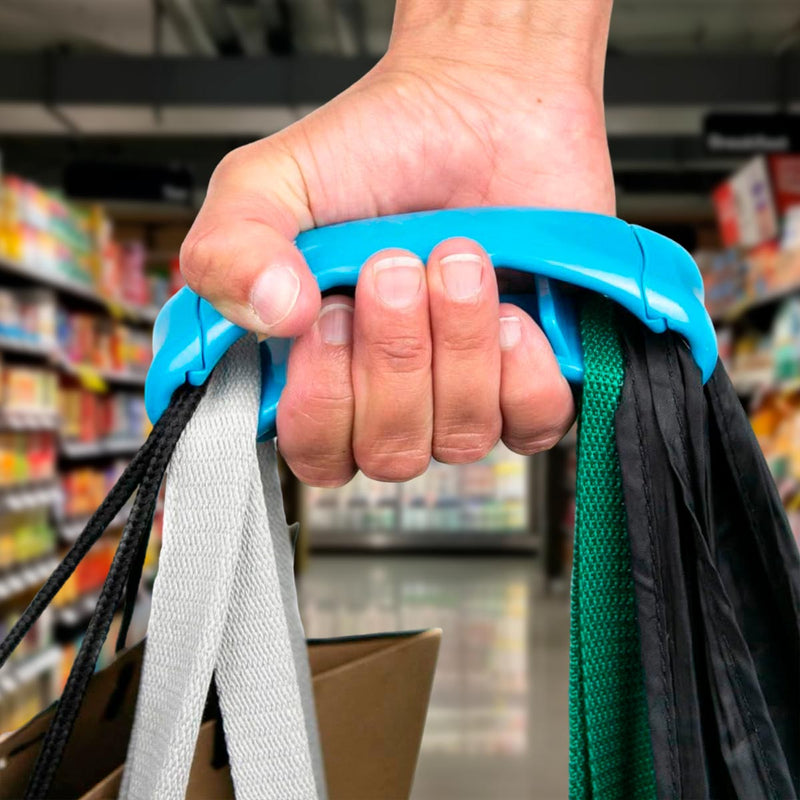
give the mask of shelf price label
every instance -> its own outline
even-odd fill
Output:
[[[90,391],[99,392],[108,392],[108,384],[99,372],[94,368],[88,365],[80,364],[71,366],[82,387]]]
[[[126,309],[122,304],[113,300],[106,299],[105,304],[109,314],[113,319],[122,320],[127,316]]]

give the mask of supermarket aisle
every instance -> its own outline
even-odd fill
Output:
[[[412,800],[483,800],[490,797],[506,800],[554,800],[567,795],[567,760],[568,604],[565,597],[549,597],[542,592],[539,565],[527,558],[339,556],[314,555],[301,583],[301,606],[308,636],[315,637],[439,626],[445,631]]]

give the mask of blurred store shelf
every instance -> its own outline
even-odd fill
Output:
[[[12,409],[6,409],[0,408],[0,430],[17,431],[56,431],[59,426],[59,413],[48,410],[31,409],[29,410],[16,408]]]
[[[22,279],[27,282],[49,287],[65,295],[95,303],[102,308],[106,307],[105,302],[92,287],[70,279],[58,273],[48,271],[4,257],[0,261],[0,273]]]
[[[757,394],[772,393],[777,393],[786,395],[794,393],[800,390],[800,376],[786,379],[777,379],[773,368],[767,367],[759,369],[734,370],[729,373],[730,379],[739,397],[749,397]]]
[[[0,273],[24,281],[29,284],[47,287],[52,289],[64,296],[90,303],[98,310],[116,317],[122,317],[130,321],[152,324],[159,310],[152,307],[137,307],[133,305],[109,300],[100,295],[93,287],[65,277],[57,273],[47,271],[0,256]]]
[[[26,658],[5,667],[0,675],[0,701],[6,695],[12,694],[21,687],[52,671],[61,664],[63,657],[63,652],[60,646],[53,645],[39,651]]]
[[[48,485],[57,479],[57,475],[51,472],[50,474],[33,477],[25,479],[13,480],[0,484],[0,496],[9,493],[20,491],[33,490],[44,485]]]
[[[38,588],[58,565],[59,559],[53,555],[29,562],[20,564],[0,574],[0,602],[4,602],[14,597]]]
[[[144,387],[146,375],[135,372],[97,368],[89,364],[72,363],[61,356],[59,360],[59,367],[64,372],[80,379],[85,383],[97,382],[99,388],[99,382],[129,386]]]
[[[99,591],[92,591],[80,596],[73,601],[61,607],[55,609],[55,624],[69,628],[80,627],[85,620],[87,624],[94,610],[99,598]]]
[[[730,379],[737,393],[741,395],[749,395],[761,390],[772,385],[774,381],[774,370],[770,367],[756,369],[744,369],[731,371],[729,374]]]
[[[138,221],[143,220],[157,222],[180,222],[191,223],[197,213],[199,207],[192,204],[172,203],[165,201],[145,201],[106,199],[93,199],[94,203],[100,204],[110,216],[119,221]]]
[[[800,292],[800,284],[793,284],[775,289],[732,304],[715,312],[711,317],[715,324],[725,323],[729,324],[737,321],[752,311],[782,300]]]
[[[58,524],[59,537],[62,542],[66,544],[71,544],[76,541],[87,525],[91,518],[90,514],[77,516],[64,519]],[[106,529],[108,531],[114,531],[123,527],[127,522],[130,515],[131,504],[124,506],[109,524]],[[159,502],[156,507],[155,514],[159,514],[163,512],[163,503]]]
[[[77,518],[66,520],[60,523],[58,527],[60,540],[67,544],[71,544],[75,542],[83,531],[91,518],[91,514]],[[106,530],[115,530],[125,525],[128,519],[130,513],[129,509],[125,508],[117,515],[107,527]]]
[[[45,358],[52,357],[54,350],[54,346],[50,343],[33,340],[28,340],[2,335],[0,335],[0,352],[7,354],[13,354]]]
[[[0,353],[23,355],[46,359],[57,366],[64,373],[86,380],[102,381],[106,383],[133,386],[144,386],[146,374],[142,372],[98,368],[91,364],[75,363],[63,354],[55,344],[51,344],[0,336]],[[154,319],[157,312],[153,312]]]
[[[134,455],[144,442],[138,439],[120,439],[116,440],[93,442],[79,442],[61,441],[60,446],[60,455],[63,459],[78,460],[104,457]]]
[[[58,564],[66,546],[74,543],[149,431],[142,392],[151,356],[151,329],[160,307],[180,283],[176,256],[180,235],[171,230],[163,237],[153,232],[153,218],[189,223],[194,210],[158,204],[114,204],[113,213],[97,205],[78,205],[60,195],[14,175],[0,174],[0,306],[0,606],[0,639],[5,635]],[[0,670],[0,731],[17,727],[56,699],[97,598],[97,592],[111,564],[120,531],[129,516],[128,506],[109,524],[109,535],[101,537],[55,597],[53,609],[38,619],[11,661]],[[147,602],[137,604],[132,640],[143,637]],[[157,565],[159,516],[146,564],[151,577]],[[152,242],[159,258],[149,258],[146,243]],[[113,657],[113,642],[102,660]],[[142,220],[142,225],[127,222],[117,225],[120,220]]]
[[[0,513],[13,513],[42,507],[56,506],[61,500],[62,495],[60,487],[53,480],[44,483],[5,488],[0,488]]]
[[[536,553],[542,540],[544,506],[543,489],[543,462],[536,458],[525,458],[508,450],[504,445],[499,445],[483,459],[470,465],[444,465],[433,461],[425,474],[403,484],[373,481],[360,474],[344,487],[336,490],[302,487],[303,517],[309,529],[311,548],[322,550],[429,551],[484,551]]]

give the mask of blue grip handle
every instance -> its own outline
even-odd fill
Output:
[[[574,305],[564,291],[564,283],[600,293],[622,305],[656,333],[671,329],[685,337],[706,382],[716,365],[717,348],[713,325],[704,307],[702,278],[691,256],[675,242],[648,230],[612,217],[580,212],[527,208],[475,208],[424,212],[353,221],[303,232],[296,241],[322,291],[355,285],[363,263],[377,251],[390,247],[407,249],[425,261],[433,248],[443,239],[456,236],[470,237],[482,245],[496,267],[507,267],[532,274],[536,279],[534,313],[553,347],[562,372],[572,382],[582,381],[583,364]],[[156,320],[154,331],[154,356],[145,387],[145,403],[151,421],[155,422],[167,406],[174,390],[184,383],[202,384],[229,346],[245,333],[186,287],[167,302]],[[262,344],[262,398],[258,430],[260,439],[274,437],[277,405],[285,380],[290,340],[270,339]]]

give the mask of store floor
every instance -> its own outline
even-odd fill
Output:
[[[567,796],[568,725],[567,710],[568,672],[568,604],[567,597],[543,592],[540,564],[527,558],[362,556],[314,555],[301,582],[301,606],[308,636],[317,637],[430,627],[443,628],[442,644],[412,800],[558,800]]]

